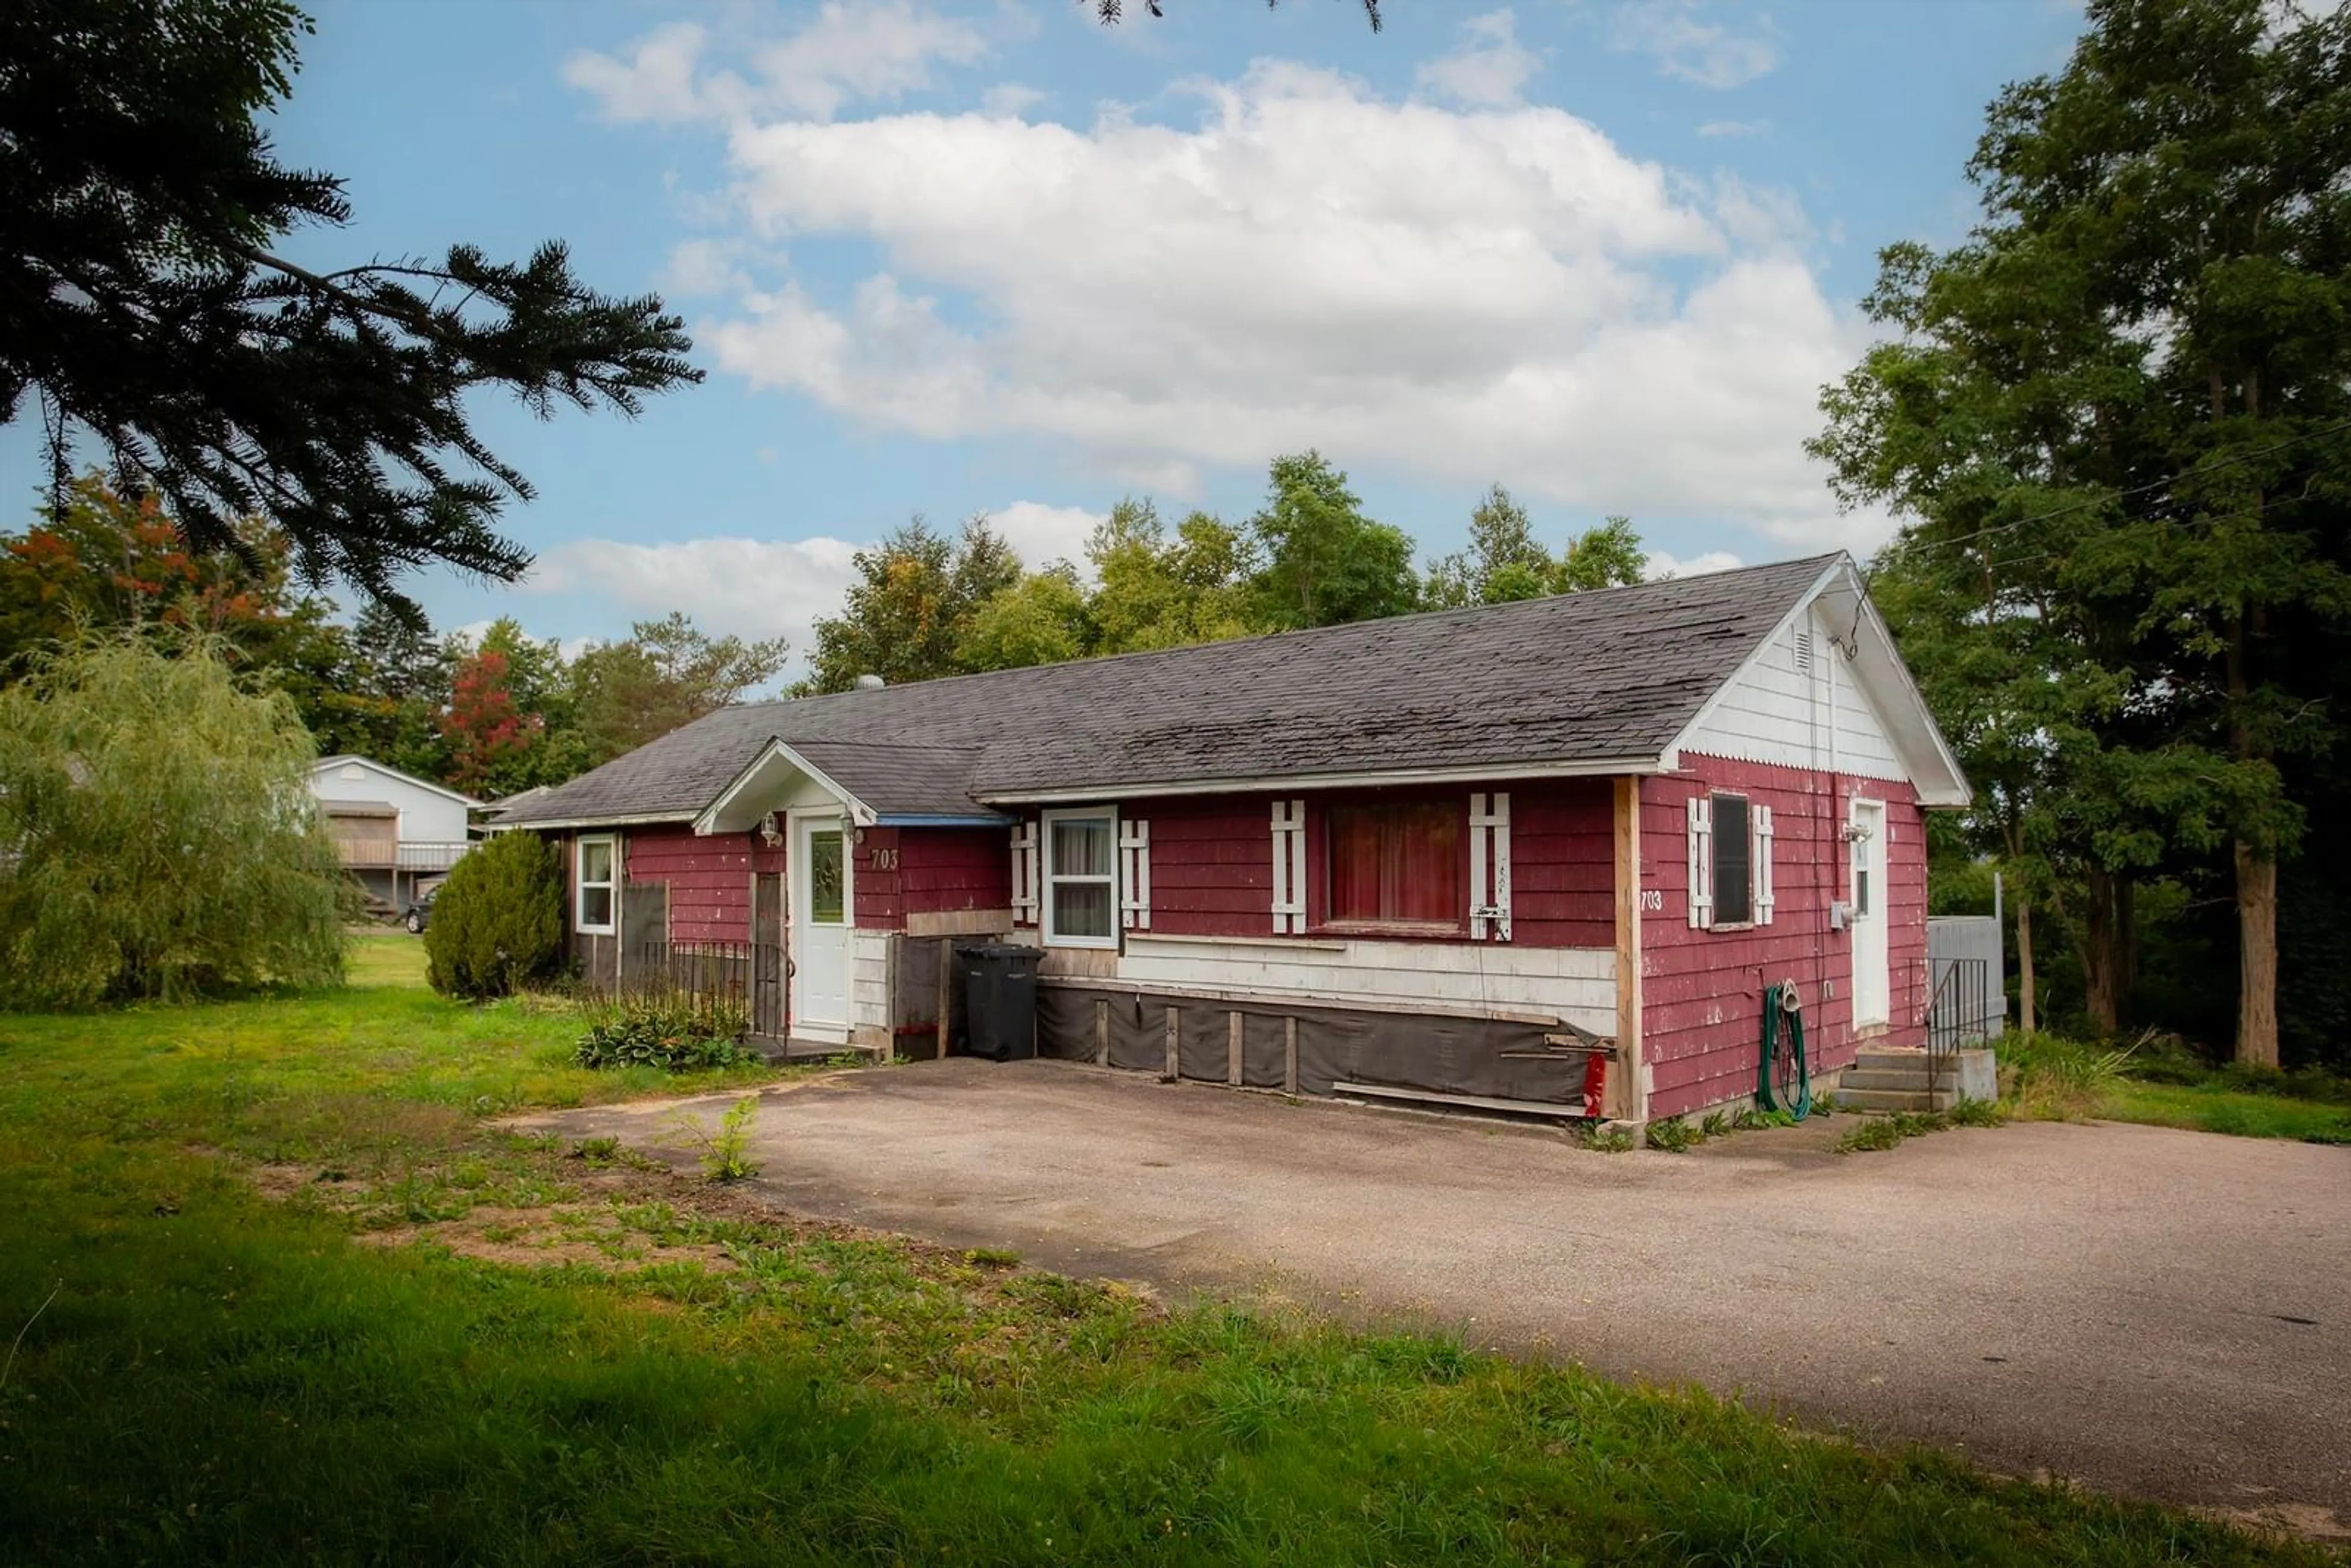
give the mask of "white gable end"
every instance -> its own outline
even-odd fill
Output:
[[[1913,783],[1928,805],[1964,805],[1968,789],[1881,622],[1860,597],[1858,580],[1842,569],[1759,648],[1681,734],[1673,751]]]

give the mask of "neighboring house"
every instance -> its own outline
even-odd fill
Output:
[[[363,887],[371,905],[396,913],[423,887],[436,882],[469,847],[469,814],[479,804],[471,798],[362,757],[338,754],[319,759],[312,770],[312,790],[340,849],[345,868]]]
[[[1041,946],[1040,1050],[1189,1077],[1319,1092],[1356,1082],[1484,1099],[1580,1105],[1591,1090],[1611,1115],[1635,1122],[1742,1100],[1755,1091],[1762,990],[1785,978],[1798,987],[1816,1068],[1834,1077],[1863,1041],[1915,1046],[1926,1037],[1926,809],[1964,806],[1970,789],[1843,554],[1633,587],[722,710],[511,810],[503,821],[564,843],[575,951],[592,977],[615,977],[687,945],[784,944],[792,960],[787,1032],[799,1045],[877,1047],[937,1023],[943,938],[990,934]]]

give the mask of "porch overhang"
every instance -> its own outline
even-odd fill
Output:
[[[697,836],[749,831],[770,812],[778,810],[781,797],[795,781],[806,780],[840,803],[854,826],[881,826],[883,819],[873,808],[854,796],[780,738],[771,738],[758,755],[691,823]]]

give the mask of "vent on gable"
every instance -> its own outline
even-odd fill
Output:
[[[367,776],[365,769],[356,765],[347,765],[339,771],[338,777],[341,779],[353,781],[364,779]]]
[[[1799,628],[1793,633],[1793,660],[1795,670],[1808,674],[1813,667],[1813,634],[1810,630]]]

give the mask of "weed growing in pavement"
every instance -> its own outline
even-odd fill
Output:
[[[1960,1126],[1987,1127],[2002,1124],[2008,1113],[1994,1101],[1964,1100],[1946,1113],[1896,1112],[1866,1114],[1840,1136],[1834,1147],[1838,1153],[1876,1152],[1892,1148],[1907,1138]]]
[[[1704,1141],[1705,1134],[1699,1127],[1694,1127],[1682,1118],[1673,1117],[1652,1121],[1646,1130],[1646,1141],[1649,1147],[1669,1153],[1685,1152]]]
[[[747,1179],[757,1175],[760,1166],[748,1156],[747,1145],[752,1123],[759,1107],[757,1095],[748,1095],[737,1102],[722,1114],[715,1130],[705,1126],[700,1119],[682,1110],[674,1114],[669,1124],[686,1146],[695,1149],[704,1176],[712,1183],[727,1184]]]

